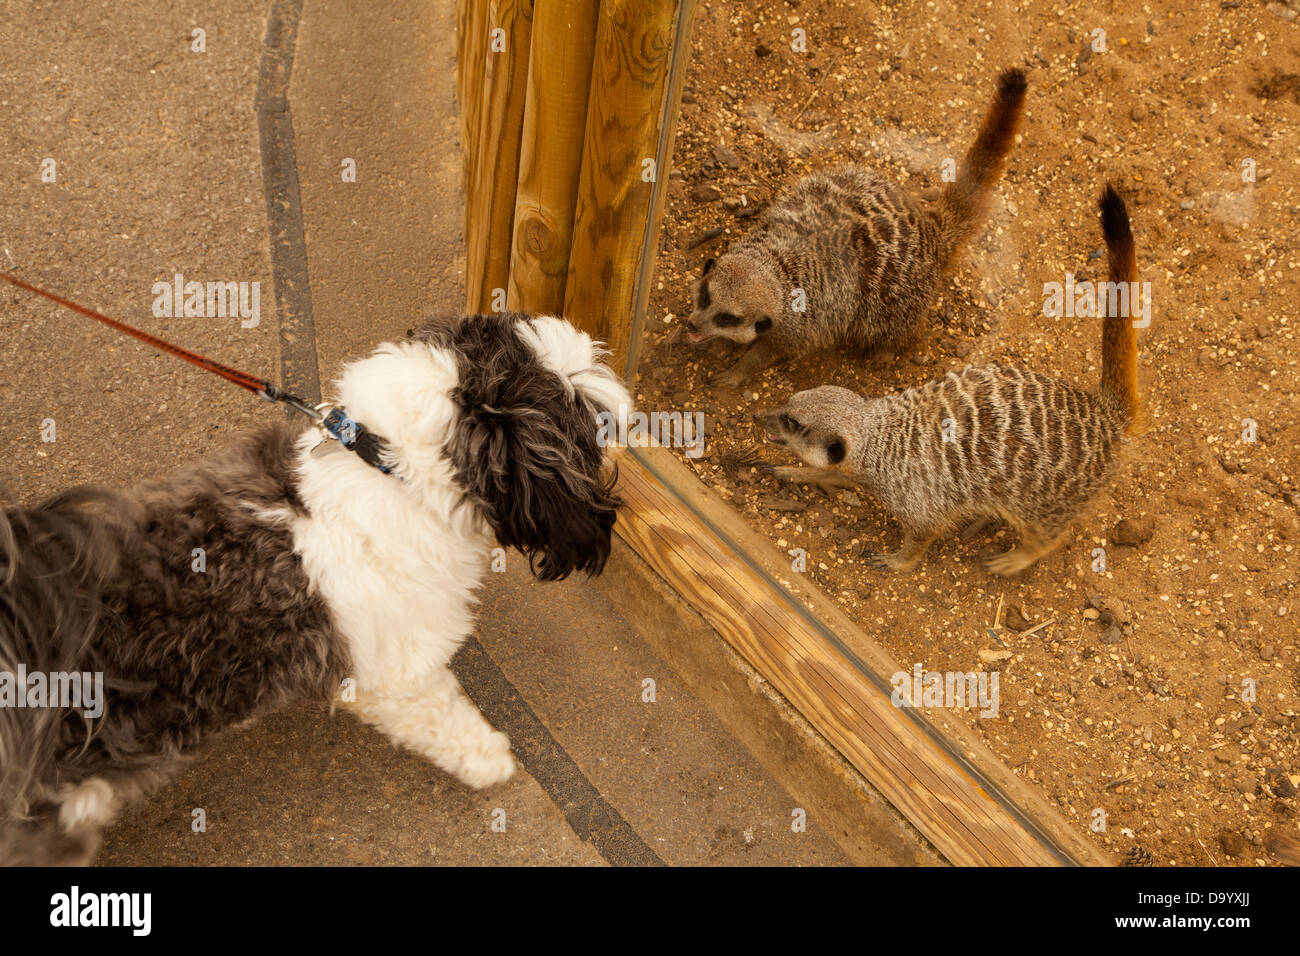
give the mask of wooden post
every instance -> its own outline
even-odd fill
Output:
[[[574,209],[579,186],[599,0],[536,0],[532,30],[526,100],[515,203],[507,308],[536,314],[561,314],[564,308],[564,290],[570,255]]]
[[[658,234],[658,222],[671,161],[672,142],[694,7],[693,0],[602,0],[600,7],[583,151],[583,160],[565,290],[565,316],[610,346],[616,370],[627,376],[634,370],[641,337],[643,315]]]
[[[533,9],[532,0],[462,0],[460,20],[467,32],[459,38],[461,58],[469,60],[460,73],[464,144],[466,154],[465,207],[466,269],[466,307],[470,313],[491,311],[494,290],[507,288],[510,264],[510,249],[521,132],[523,123]]]

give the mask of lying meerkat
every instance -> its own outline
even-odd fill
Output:
[[[825,386],[797,393],[784,408],[755,417],[766,427],[768,441],[790,448],[813,468],[774,468],[777,477],[829,487],[858,482],[872,490],[903,526],[904,539],[898,552],[871,557],[876,567],[901,570],[914,566],[936,536],[972,517],[993,516],[1007,520],[1020,534],[1021,545],[986,562],[990,572],[1014,575],[1052,550],[1065,535],[1068,525],[1113,473],[1124,437],[1139,415],[1136,332],[1130,315],[1136,312],[1135,251],[1126,205],[1112,186],[1105,189],[1098,206],[1109,259],[1110,288],[1126,292],[1098,299],[1104,312],[1101,386],[1095,395],[1061,380],[1018,368],[996,365],[969,368],[899,394],[869,400],[841,387]]]
[[[846,166],[812,174],[779,195],[750,232],[716,260],[709,260],[693,291],[695,308],[685,325],[686,340],[696,344],[718,337],[752,345],[719,383],[733,387],[759,371],[782,361],[836,344],[854,344],[866,350],[900,348],[912,339],[930,311],[939,281],[986,217],[992,191],[1020,126],[1026,92],[1025,72],[1012,68],[1000,74],[996,96],[956,178],[932,208],[923,205],[893,183],[866,167]]]

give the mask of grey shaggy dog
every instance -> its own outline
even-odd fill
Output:
[[[320,594],[294,533],[294,519],[310,517],[301,434],[274,424],[243,436],[211,459],[123,492],[75,488],[31,507],[9,507],[0,516],[0,672],[103,673],[106,698],[101,716],[88,717],[74,707],[0,707],[0,864],[84,864],[94,856],[105,820],[79,814],[76,803],[89,797],[116,807],[155,788],[207,737],[304,696],[330,700],[356,665],[334,605]],[[607,560],[618,501],[613,492],[614,477],[596,440],[597,401],[562,377],[519,333],[539,327],[525,315],[510,314],[431,322],[407,340],[454,354],[460,377],[448,395],[455,412],[435,442],[455,477],[451,490],[434,481],[435,500],[474,510],[470,526],[527,555],[538,577],[557,580],[576,570],[597,575]],[[347,479],[391,497],[397,477],[382,474],[335,447],[325,450],[329,468],[348,468]],[[425,507],[415,476],[406,475],[404,503]],[[387,449],[396,473],[402,474],[406,451],[399,445]],[[611,395],[627,397],[617,379],[597,364]],[[441,590],[432,571],[429,594],[448,593],[448,615],[459,592]],[[600,355],[588,339],[563,324],[589,354]],[[451,539],[447,547],[464,552],[481,547],[478,537],[463,546]],[[206,555],[205,573],[192,570],[196,547]],[[396,741],[414,747],[411,739],[375,720]],[[409,346],[391,346],[375,354],[393,356]],[[377,545],[368,540],[356,553],[372,553]]]
[[[66,833],[56,822],[60,794],[85,779],[99,776],[128,798],[148,790],[176,766],[178,758],[209,734],[268,712],[301,695],[330,696],[348,670],[347,651],[332,628],[326,604],[312,591],[287,530],[258,521],[242,503],[301,510],[290,468],[294,437],[286,426],[273,426],[239,439],[215,459],[125,493],[76,488],[28,509],[8,509],[0,525],[0,671],[14,672],[21,662],[31,672],[103,672],[108,700],[102,718],[91,721],[72,708],[0,709],[0,863],[81,863],[98,847],[98,826]],[[193,548],[205,549],[208,571],[192,571]]]

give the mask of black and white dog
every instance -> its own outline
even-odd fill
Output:
[[[496,544],[521,550],[537,577],[553,581],[576,571],[598,574],[606,563],[617,506],[612,471],[598,439],[598,416],[625,415],[632,402],[595,342],[562,319],[509,314],[432,323],[348,366],[336,386],[340,407],[387,441],[387,476],[312,429],[296,435],[283,425],[249,434],[207,462],[121,493],[76,489],[0,517],[0,675],[102,673],[105,702],[98,717],[73,707],[0,707],[0,863],[85,863],[98,848],[100,832],[122,805],[155,787],[202,738],[306,695],[337,699],[347,677],[356,683],[352,708],[365,720],[474,788],[505,781],[515,771],[508,738],[493,729],[463,693],[447,663],[472,630],[475,595]]]

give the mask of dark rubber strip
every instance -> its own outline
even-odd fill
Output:
[[[288,93],[302,0],[275,0],[269,15],[255,101],[258,124],[276,306],[280,339],[280,387],[314,404],[321,401],[321,391],[293,129]],[[295,411],[286,408],[286,416],[296,420]]]
[[[589,843],[613,866],[664,866],[664,862],[586,777],[490,657],[476,638],[471,636],[453,657],[453,670],[467,692],[491,724],[509,736],[515,756],[564,815],[570,826],[583,841]]]

